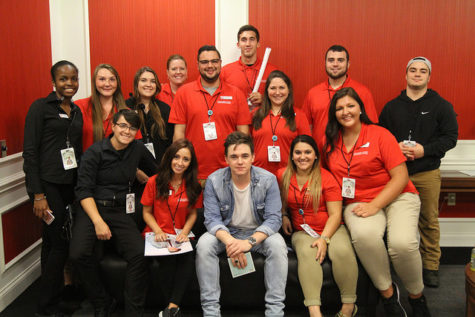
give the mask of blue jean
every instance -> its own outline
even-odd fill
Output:
[[[251,251],[263,254],[266,258],[264,268],[265,284],[266,290],[265,299],[266,305],[265,316],[284,316],[284,311],[285,289],[286,285],[288,268],[287,247],[282,237],[279,233],[275,233],[267,238],[260,244],[252,248]],[[219,263],[218,255],[225,251],[225,245],[214,236],[207,232],[200,237],[197,246],[196,265],[197,275],[200,287],[201,301],[204,316],[221,316],[219,300],[221,291],[219,282],[220,278]],[[245,232],[241,231],[233,236],[238,239],[244,239],[252,235],[253,230]]]

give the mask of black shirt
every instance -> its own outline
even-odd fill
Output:
[[[30,107],[25,120],[24,134],[23,153],[24,163],[23,167],[26,177],[26,182],[27,192],[32,194],[44,192],[41,184],[41,180],[57,184],[74,184],[78,170],[73,168],[65,171],[60,150],[67,148],[66,140],[68,135],[71,147],[74,148],[76,159],[79,160],[82,150],[82,132],[83,120],[81,112],[78,106],[71,102],[71,108],[70,117],[68,117],[65,111],[60,107],[61,103],[55,92],[51,92],[47,97],[36,100]]]
[[[78,201],[90,197],[101,200],[115,200],[121,202],[125,202],[126,194],[128,194],[136,175],[137,168],[139,168],[148,175],[152,175],[157,172],[157,168],[154,158],[141,141],[133,140],[126,149],[119,151],[113,148],[110,140],[111,136],[95,143],[87,149],[82,158],[78,173],[78,181],[75,190]]]
[[[168,123],[169,116],[170,112],[170,106],[163,102],[157,99],[152,99],[157,104],[165,125],[165,129],[166,139],[161,139],[159,135],[154,136],[151,131],[152,131],[152,126],[155,122],[155,121],[150,111],[147,113],[143,110],[139,108],[136,104],[135,98],[131,97],[126,102],[127,106],[136,111],[144,114],[145,127],[141,126],[142,139],[143,143],[147,143],[151,142],[153,143],[156,160],[157,164],[159,164],[163,156],[165,151],[171,144],[173,140],[174,124]]]

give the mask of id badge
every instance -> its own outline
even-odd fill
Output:
[[[61,150],[61,155],[64,169],[67,170],[75,168],[77,168],[77,162],[75,156],[74,148],[68,148]]]
[[[126,214],[136,213],[135,212],[135,195],[134,193],[130,193],[126,195]]]
[[[404,139],[403,144],[408,147],[412,147],[416,146],[416,141],[410,140],[405,140]]]
[[[314,238],[318,238],[321,236],[316,232],[307,224],[302,224],[300,225],[304,231],[312,237]]]
[[[280,147],[278,146],[268,146],[268,161],[271,162],[280,162],[281,160],[280,151]]]
[[[216,129],[215,122],[209,122],[203,124],[203,128],[205,140],[208,141],[217,139],[217,134]]]
[[[344,177],[343,176],[342,187],[342,197],[349,198],[353,199],[355,196],[355,179]]]
[[[155,158],[156,158],[155,154],[154,147],[153,143],[149,142],[151,143],[145,143],[145,146],[150,152],[153,156]]]

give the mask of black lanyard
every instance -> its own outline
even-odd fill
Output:
[[[246,68],[244,66],[242,69],[243,74],[246,79],[250,93],[252,93],[254,87],[253,86],[251,83],[255,83],[258,71],[254,69],[252,69],[254,74],[251,81],[250,83],[248,76],[247,78]]]
[[[202,92],[202,94],[204,98],[208,111],[207,112],[209,120],[210,122],[210,118],[213,114],[213,109],[217,101],[220,94],[220,92],[218,92],[214,101],[211,107],[212,108],[210,108],[206,97],[204,92]],[[213,95],[212,98],[214,97]]]
[[[359,138],[359,135],[353,147],[351,152],[351,156],[349,161],[347,160],[345,154],[343,150],[344,143],[343,138],[343,136],[341,136],[342,142],[341,148],[340,148],[343,158],[347,164],[347,173],[349,178],[350,176],[350,168],[351,164],[354,154],[354,152],[356,148]]]
[[[169,204],[169,201],[170,195],[167,199],[167,205],[170,215],[172,219],[173,225],[175,228],[175,219],[176,215],[181,199],[182,195],[184,191],[183,189],[180,194],[175,208],[175,212],[173,214],[171,208]]]
[[[296,189],[295,186],[291,185],[293,186],[294,196],[296,202],[298,207],[300,207],[298,210],[298,212],[302,217],[304,225],[305,223],[304,209],[306,206],[305,202],[306,190],[305,193],[303,195],[301,203],[298,201],[296,193]]]
[[[270,110],[269,115],[270,124],[272,135],[272,141],[275,142],[279,139],[278,138],[276,134],[277,127],[278,123],[282,116],[279,111],[279,115],[280,114],[278,119],[275,125],[276,126],[273,126],[272,121],[272,117],[273,115],[271,111]]]
[[[74,121],[76,114],[76,110],[73,114],[73,116],[69,125],[66,135],[66,144],[67,148],[70,148],[71,146],[70,140],[69,136],[71,127]],[[72,109],[71,110],[72,112]]]

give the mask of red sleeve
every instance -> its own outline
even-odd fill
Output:
[[[321,168],[322,184],[322,194],[325,200],[325,202],[337,201],[341,201],[343,200],[341,194],[341,189],[338,183],[334,177],[330,172],[323,168]]]
[[[393,168],[406,161],[406,159],[401,150],[397,141],[393,135],[389,131],[382,127],[377,127],[380,131],[379,130],[380,135],[379,140],[379,149],[382,161],[387,171],[389,171]]]
[[[235,88],[235,95],[238,108],[238,112],[237,125],[250,125],[252,121],[251,112],[250,114],[248,103],[247,105],[247,100],[244,95],[239,89]]]
[[[146,185],[142,195],[141,201],[142,205],[147,206],[153,206],[156,194],[156,175],[150,177]]]
[[[201,208],[203,208],[203,193],[202,191],[196,202],[193,206],[194,209]]]
[[[308,123],[311,125],[313,125],[313,120],[311,110],[310,91],[309,91],[306,96],[304,102],[302,106],[302,110],[305,114],[307,118]]]
[[[300,109],[295,109],[295,115],[296,113],[295,119],[296,121],[297,131],[299,135],[305,134],[311,136],[311,133],[308,120],[306,116],[303,111],[299,110]]]
[[[178,90],[173,101],[169,118],[169,123],[182,124],[186,124],[186,113],[185,104],[186,102],[183,89],[179,90]]]
[[[286,167],[282,167],[284,168],[280,168],[277,172],[277,179],[280,187],[282,184],[283,175],[286,169]]]

